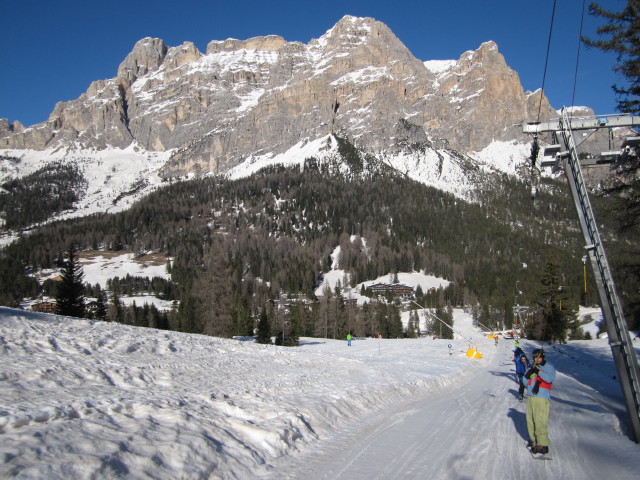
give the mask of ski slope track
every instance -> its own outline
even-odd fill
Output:
[[[338,480],[467,479],[600,479],[604,478],[637,479],[640,466],[640,447],[621,434],[619,420],[626,421],[625,412],[613,410],[593,389],[560,371],[553,389],[550,425],[552,461],[536,461],[525,447],[528,438],[526,422],[526,399],[521,403],[518,398],[510,343],[503,342],[483,360],[487,365],[448,388],[419,400],[411,401],[397,410],[379,414],[319,444],[303,456],[291,459],[284,458],[274,466],[274,474],[259,478],[270,479]],[[621,470],[621,465],[628,465],[628,470]],[[525,351],[531,346],[525,341]]]

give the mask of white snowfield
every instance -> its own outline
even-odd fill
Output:
[[[640,446],[629,439],[626,413],[609,348],[605,340],[582,341],[544,347],[559,373],[552,392],[551,461],[534,460],[526,449],[525,403],[518,402],[512,357],[513,341],[501,339],[497,347],[473,328],[469,316],[456,310],[454,328],[466,338],[457,340],[401,340],[355,339],[351,348],[343,341],[305,338],[298,349],[259,345],[248,339],[227,340],[0,308],[0,478],[39,479],[352,479],[636,479],[640,477]],[[467,358],[468,339],[476,343],[482,359]],[[539,345],[523,341],[525,352]]]

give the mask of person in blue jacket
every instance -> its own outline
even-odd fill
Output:
[[[524,353],[520,346],[519,341],[515,341],[515,347],[513,351],[513,361],[516,368],[516,381],[519,381],[517,370],[518,364],[520,361],[520,356]]]
[[[521,353],[518,357],[515,364],[516,374],[517,379],[519,384],[519,389],[518,393],[519,397],[519,400],[523,401],[523,395],[526,387],[524,381],[524,376],[529,368],[529,362],[525,354]]]
[[[545,359],[545,353],[543,349],[535,349],[532,354],[533,358],[533,364],[529,370],[524,374],[528,381],[527,415],[526,416],[528,433],[530,438],[529,445],[532,453],[537,454],[544,454],[548,453],[550,444],[548,436],[548,423],[550,412],[550,392],[556,376],[556,371],[554,366]]]

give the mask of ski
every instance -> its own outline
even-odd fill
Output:
[[[552,459],[552,457],[548,454],[536,454],[530,451],[532,458],[539,460],[547,461],[551,461]]]
[[[528,445],[526,447],[533,459],[548,461],[552,460],[552,456],[548,453],[544,454],[540,454],[534,453]]]

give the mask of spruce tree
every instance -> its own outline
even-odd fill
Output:
[[[400,311],[395,305],[390,305],[387,309],[388,319],[388,323],[387,338],[402,338],[403,334],[403,328]]]
[[[107,307],[105,301],[105,297],[103,291],[99,290],[97,297],[95,315],[96,319],[103,321],[107,321]]]
[[[261,310],[257,334],[256,343],[265,344],[272,344],[271,335],[271,331],[269,322],[266,310],[267,309],[263,306]]]
[[[418,338],[419,334],[418,319],[417,313],[415,310],[411,310],[409,316],[406,333],[406,338]]]
[[[85,301],[84,296],[83,273],[76,256],[76,248],[73,244],[67,250],[61,273],[61,281],[57,288],[56,299],[56,313],[61,315],[84,318],[85,314]]]
[[[569,323],[572,310],[567,303],[567,297],[562,284],[562,275],[555,255],[552,251],[548,256],[543,272],[536,300],[537,311],[532,322],[528,327],[527,334],[529,338],[546,341],[556,341],[565,342]]]
[[[619,98],[618,107],[621,112],[636,114],[640,113],[640,0],[628,0],[626,5],[619,13],[601,8],[599,4],[594,2],[589,5],[589,11],[591,15],[604,18],[607,23],[597,29],[597,33],[602,38],[595,40],[585,37],[581,39],[589,46],[597,48],[607,52],[614,52],[617,56],[617,63],[613,70],[622,74],[627,85],[613,85],[612,88]]]
[[[435,314],[439,320],[436,321],[440,324],[437,328],[439,333],[439,338],[446,339],[453,339],[453,316],[451,308],[449,307],[445,309],[445,308],[441,306],[436,306]]]
[[[598,3],[590,3],[589,14],[605,19],[605,24],[598,28],[596,32],[600,38],[596,40],[584,36],[583,40],[588,46],[616,54],[617,62],[613,70],[620,73],[624,81],[623,85],[613,84],[612,88],[618,97],[617,107],[621,112],[640,115],[640,0],[627,0],[626,5],[618,12],[602,9]],[[640,226],[640,157],[636,151],[635,155],[626,155],[616,166],[617,177],[613,186],[606,189],[610,193],[617,193],[619,203],[616,207],[620,232],[627,232],[631,238],[638,238]],[[626,316],[631,329],[640,329],[640,295],[636,287],[623,289],[622,293]],[[637,284],[640,280],[640,269],[638,268],[640,252],[635,248],[629,248],[625,255],[625,263],[620,270],[620,275],[626,278],[624,283]]]
[[[124,317],[125,317],[123,305],[120,300],[119,293],[118,295],[117,289],[114,288],[111,293],[112,297],[112,303],[110,315],[111,320],[118,323],[124,323]]]
[[[191,292],[195,302],[196,310],[197,332],[212,336],[230,337],[234,335],[231,311],[232,307],[232,291],[230,270],[225,261],[223,249],[220,240],[213,236],[210,249],[205,258],[205,267],[195,280]]]

